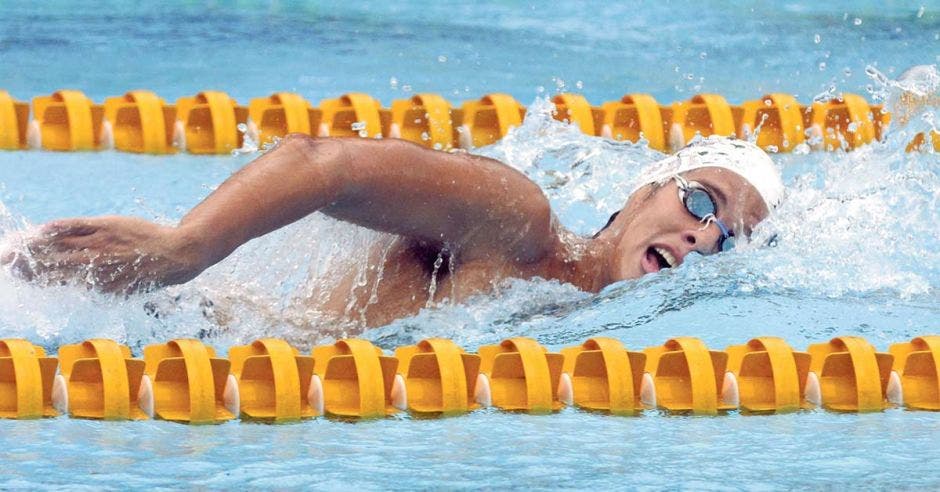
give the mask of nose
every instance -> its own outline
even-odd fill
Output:
[[[718,225],[710,222],[703,223],[699,222],[694,227],[687,228],[682,234],[682,241],[684,248],[683,256],[694,251],[704,255],[716,253],[716,246],[721,235]]]

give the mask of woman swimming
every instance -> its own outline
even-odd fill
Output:
[[[131,293],[188,282],[247,242],[315,212],[395,236],[394,245],[383,254],[373,255],[371,275],[382,272],[375,291],[350,300],[352,276],[339,282],[321,310],[342,315],[353,304],[363,309],[366,325],[377,326],[415,313],[428,302],[428,284],[435,283],[437,296],[452,295],[457,300],[488,290],[502,279],[539,277],[570,283],[583,290],[595,292],[612,283],[680,265],[689,253],[712,254],[731,248],[735,237],[747,236],[780,200],[784,188],[774,164],[762,150],[747,142],[717,137],[704,138],[652,166],[619,212],[592,238],[580,237],[564,229],[555,218],[541,189],[524,175],[499,161],[465,153],[449,153],[427,149],[405,141],[331,138],[289,135],[275,148],[235,173],[175,226],[163,226],[138,218],[115,216],[58,220],[44,225],[23,250],[4,252],[0,260],[26,278],[56,283],[78,278],[103,291]]]

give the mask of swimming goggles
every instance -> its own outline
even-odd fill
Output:
[[[719,228],[721,235],[717,244],[717,252],[723,252],[733,249],[735,244],[734,233],[717,218],[717,204],[715,199],[704,185],[695,181],[689,181],[679,175],[674,175],[673,178],[677,183],[679,199],[689,213],[707,226],[709,223],[713,223]],[[706,252],[702,254],[710,254],[713,252]]]

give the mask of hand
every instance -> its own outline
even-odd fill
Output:
[[[26,240],[24,249],[0,253],[0,264],[11,265],[14,272],[27,279],[47,284],[62,284],[77,280],[99,290],[127,294],[155,289],[162,286],[187,282],[204,270],[193,241],[187,240],[178,228],[159,225],[142,219],[115,216],[108,217],[59,220],[42,226],[38,234]]]

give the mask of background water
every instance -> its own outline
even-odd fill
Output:
[[[561,6],[497,2],[460,6],[360,2],[355,5],[280,2],[112,4],[2,2],[0,6],[0,86],[22,100],[68,86],[99,100],[140,86],[172,99],[206,89],[224,89],[242,102],[280,90],[297,91],[313,102],[349,91],[369,92],[387,103],[415,92],[439,92],[455,102],[493,91],[508,92],[530,106],[530,118],[503,142],[479,152],[504,160],[541,184],[564,224],[580,233],[592,233],[624,202],[640,169],[660,155],[642,146],[594,139],[550,119],[542,99],[562,89],[582,93],[595,103],[646,90],[664,103],[712,90],[737,103],[771,91],[790,92],[805,102],[844,90],[882,99],[894,90],[865,73],[869,66],[893,80],[910,65],[937,63],[940,11],[935,4],[901,6],[879,2],[752,4],[729,9],[720,2]],[[106,423],[58,419],[33,422],[0,421],[0,488],[79,485],[114,487],[288,488],[302,486],[385,488],[572,487],[795,488],[859,484],[873,488],[938,486],[940,419],[933,413],[894,410],[872,415],[840,415],[822,412],[769,416],[615,418],[568,409],[557,415],[536,417],[488,411],[443,420],[411,420],[408,416],[352,425],[323,419],[289,427],[230,423],[201,429],[160,422]],[[775,155],[789,190],[777,215],[757,230],[758,239],[778,233],[776,248],[743,247],[730,254],[690,260],[677,270],[614,285],[595,296],[550,281],[509,282],[496,295],[440,306],[364,334],[387,349],[431,336],[448,336],[469,349],[515,335],[531,335],[554,349],[597,335],[618,337],[633,349],[657,345],[674,335],[696,335],[718,349],[760,335],[781,335],[798,349],[843,333],[863,335],[879,348],[940,329],[940,157],[902,152],[913,131],[930,126],[935,109],[927,108],[911,127],[898,129],[887,142],[851,152]],[[284,336],[303,348],[316,343],[319,318],[299,301],[317,293],[331,276],[378,235],[314,216],[247,245],[189,285],[123,300],[72,286],[39,289],[0,271],[0,337],[25,337],[50,348],[96,336],[115,338],[135,347],[180,336],[197,336],[221,350],[266,335]],[[65,215],[130,214],[172,223],[254,155],[153,157],[114,153],[0,152],[0,243],[12,244],[33,225]]]

